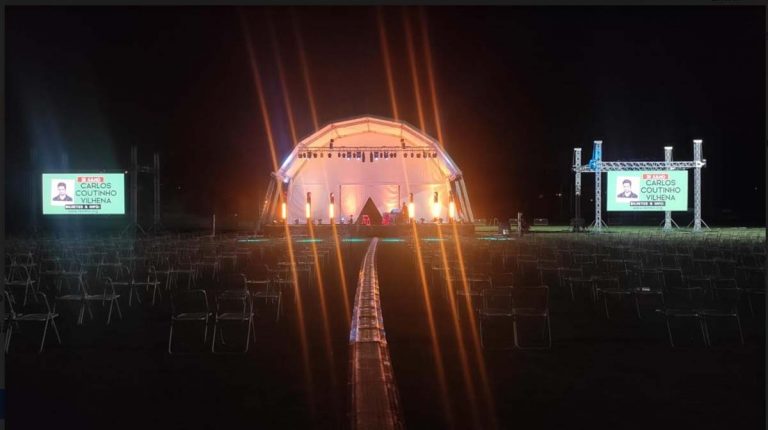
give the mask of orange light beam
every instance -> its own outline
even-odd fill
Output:
[[[466,271],[458,230],[455,222],[451,220],[456,247],[456,251],[459,262],[463,290],[467,299],[465,300],[466,310],[470,326],[473,343],[476,355],[477,366],[480,376],[484,394],[487,400],[487,406],[489,410],[489,415],[493,422],[493,428],[497,428],[494,400],[491,392],[481,344],[479,337],[476,320],[472,317],[474,314],[469,294],[469,283]]]
[[[282,58],[279,51],[279,43],[272,19],[269,9],[267,9],[266,19],[273,51],[274,58],[278,69],[278,75],[286,111],[288,119],[290,132],[293,145],[298,143],[294,118],[293,111],[288,90]]]
[[[314,387],[311,371],[306,330],[304,318],[303,305],[298,285],[298,275],[296,269],[296,260],[288,224],[284,223],[286,240],[291,266],[292,283],[296,298],[297,316],[305,375],[308,385],[309,403],[313,417],[315,416]],[[267,136],[273,169],[276,173],[279,169],[277,159],[275,146],[268,109],[266,104],[261,77],[251,41],[248,24],[242,11],[238,8],[237,10],[246,45],[251,70],[256,87],[259,104]],[[282,183],[278,179],[277,184],[279,193],[282,193]]]
[[[325,288],[322,277],[322,273],[315,237],[314,229],[311,221],[308,225],[310,236],[311,249],[314,263],[316,280],[318,287],[318,292],[323,322],[323,328],[325,344],[328,362],[330,369],[332,386],[337,387],[337,377],[334,364],[330,325],[329,320],[328,311],[325,294]]]
[[[407,8],[403,6],[403,23],[405,30],[409,63],[412,78],[414,86],[414,91],[416,98],[419,121],[421,130],[426,131],[425,124],[425,118],[422,105],[420,84],[417,70],[412,30]]]
[[[427,66],[428,78],[432,104],[435,122],[435,126],[437,131],[438,141],[441,146],[444,146],[443,135],[443,131],[439,109],[439,105],[433,66],[432,61],[432,57],[429,39],[427,20],[423,7],[419,7],[422,38],[422,44]]]
[[[332,386],[337,386],[337,376],[335,370],[327,304],[325,294],[325,288],[322,277],[322,269],[319,260],[314,231],[311,221],[308,225],[312,253],[322,318],[323,322],[323,332],[325,343],[328,364],[330,368]],[[267,24],[271,39],[275,61],[277,65],[281,88],[292,140],[294,144],[298,144],[297,135],[292,106],[285,76],[285,72],[279,50],[279,43],[275,29],[270,15],[267,15]]]
[[[314,129],[315,131],[319,129],[319,123],[313,89],[311,84],[308,65],[302,36],[300,30],[299,21],[294,9],[292,7],[291,13],[294,36],[296,40],[298,49],[303,78],[307,93]]]
[[[448,256],[443,238],[442,225],[438,224],[437,229],[444,274],[447,286],[449,303],[454,330],[457,340],[460,361],[462,368],[462,372],[468,397],[470,402],[471,415],[476,428],[481,428],[474,382],[471,374],[469,362],[465,346],[465,341],[459,321],[458,309],[456,305],[455,294],[453,283],[448,261]]]
[[[399,120],[399,116],[394,85],[394,80],[392,74],[392,70],[389,53],[389,49],[384,21],[383,22],[382,6],[377,6],[377,19],[381,49],[387,78],[389,96],[393,111],[393,117],[396,121]]]
[[[429,295],[429,290],[424,267],[424,261],[416,224],[415,222],[410,222],[412,229],[417,256],[417,263],[419,271],[420,279],[430,333],[430,337],[435,357],[436,370],[438,378],[438,383],[440,388],[443,411],[450,424],[454,423],[453,415],[448,393],[444,362],[437,334],[432,307]]]

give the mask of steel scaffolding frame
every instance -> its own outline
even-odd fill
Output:
[[[673,161],[671,146],[664,147],[665,161],[602,161],[602,140],[593,140],[593,157],[587,165],[581,165],[581,148],[574,148],[574,152],[572,169],[575,175],[575,193],[577,213],[577,219],[580,215],[581,179],[581,173],[595,173],[595,219],[591,225],[592,232],[599,233],[607,226],[602,219],[602,173],[607,171],[658,170],[694,170],[694,218],[692,222],[694,232],[700,232],[703,224],[708,230],[709,226],[703,221],[701,214],[701,169],[706,166],[706,161],[703,157],[701,139],[693,139],[694,160],[690,161]],[[672,229],[672,225],[678,226],[672,218],[670,211],[665,211],[664,225],[663,230],[668,231]]]

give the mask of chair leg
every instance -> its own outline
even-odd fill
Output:
[[[9,323],[6,335],[4,348],[6,353],[8,353],[11,339],[13,332],[13,325]]]
[[[173,326],[173,321],[172,319],[170,326],[168,344],[168,353],[171,354],[172,354],[172,350],[171,345],[172,347]]]
[[[606,315],[606,317],[609,321],[610,319],[609,310],[607,300],[607,294],[603,293],[603,298]]]
[[[119,318],[120,318],[122,321],[123,317],[120,306],[119,301],[116,297],[114,300],[118,313]]]
[[[737,322],[741,344],[743,347],[744,343],[744,340],[742,328],[739,315],[738,316],[738,312],[735,316]]]
[[[41,341],[40,346],[38,353],[40,353],[43,351],[45,339],[46,337],[49,323],[49,319],[46,319],[44,324],[44,328]]]
[[[109,307],[107,321],[107,325],[109,325],[111,321],[111,317],[113,308],[114,301],[110,300],[110,305]]]
[[[251,334],[251,329],[250,318],[246,323],[247,327],[246,338],[245,346],[243,352],[243,354],[247,352],[249,347]]]
[[[666,320],[666,325],[668,333],[668,335],[671,347],[675,347],[673,340],[672,334],[669,322],[669,318],[668,317],[664,320]]]
[[[517,321],[515,318],[513,321],[513,334],[514,344],[517,349],[521,349],[519,343],[518,336]]]
[[[552,343],[551,327],[551,323],[549,315],[547,315],[546,320],[547,329],[548,335],[548,348],[551,349]]]
[[[53,328],[59,344],[63,344],[62,343],[57,326],[54,319],[51,319],[51,324]]]
[[[484,320],[482,317],[478,315],[479,324],[479,327],[481,346],[484,350],[485,347],[484,344],[484,340],[483,321]]]
[[[711,344],[708,332],[707,322],[706,317],[700,317],[699,319],[699,323],[703,338],[706,347],[711,347]]]
[[[215,353],[216,336],[217,328],[217,321],[215,321],[214,324],[212,338],[211,352],[214,353]]]

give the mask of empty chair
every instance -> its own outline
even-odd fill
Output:
[[[65,279],[59,279],[53,309],[54,313],[59,303],[74,303],[78,305],[78,311],[77,324],[82,326],[86,309],[93,320],[93,314],[87,297],[88,293],[84,277],[85,274],[81,272],[69,272],[65,275],[60,273],[59,278]]]
[[[168,345],[168,353],[173,354],[172,348],[173,340],[174,326],[179,323],[189,323],[200,322],[203,326],[203,345],[207,340],[207,335],[209,320],[213,314],[210,311],[207,293],[203,290],[199,289],[198,290],[182,291],[173,292],[170,294],[171,308],[171,318]]]
[[[630,286],[620,282],[619,276],[615,275],[609,275],[594,277],[593,280],[593,294],[597,297],[602,297],[606,316],[607,319],[610,319],[608,300],[609,296],[617,297],[622,300],[624,296],[632,296],[632,290]]]
[[[512,302],[514,318],[513,323],[514,338],[515,346],[520,349],[547,349],[551,348],[551,329],[549,313],[549,290],[547,286],[536,286],[534,287],[521,287],[512,289]],[[519,325],[531,320],[535,321],[538,320],[542,325],[542,339],[545,345],[521,345],[519,330]]]
[[[97,292],[94,294],[86,294],[86,300],[99,302],[101,302],[104,307],[108,302],[109,306],[106,323],[108,326],[111,322],[111,319],[114,307],[115,309],[116,307],[119,318],[123,318],[119,302],[120,295],[116,293],[116,291],[111,279],[108,277],[98,280],[97,283],[89,285],[91,292]]]
[[[564,283],[568,286],[570,293],[571,301],[576,301],[576,291],[579,290],[588,291],[590,298],[594,303],[597,300],[593,282],[591,278],[579,276],[577,277],[572,276],[564,277]]]
[[[246,330],[243,353],[248,351],[251,336],[255,337],[254,316],[252,299],[249,294],[241,295],[221,294],[216,297],[216,310],[214,314],[214,325],[211,352],[216,352],[217,339],[216,335],[218,330],[220,340],[223,345],[226,345],[223,332],[223,326],[220,330],[219,326],[229,323],[246,326]]]
[[[481,345],[486,348],[486,335],[488,320],[501,320],[508,319],[513,322],[514,312],[512,298],[513,287],[495,287],[482,290],[482,304],[477,314],[479,320]],[[510,346],[515,346],[514,341]]]
[[[456,293],[457,299],[466,305],[469,304],[472,310],[476,312],[480,309],[483,289],[490,288],[492,287],[491,277],[487,276],[479,276],[477,277],[471,277],[466,279],[466,284],[462,278],[453,280],[453,287]]]
[[[649,297],[658,298],[662,306],[664,305],[664,280],[663,271],[656,269],[645,269],[639,272],[638,285],[632,289],[635,306],[638,318],[642,320],[642,315],[640,305],[640,298],[644,298]]]
[[[32,278],[30,272],[26,266],[16,265],[11,265],[8,269],[9,272],[5,282],[6,287],[12,290],[22,290],[22,306],[26,306],[29,296],[35,292],[35,282]]]
[[[669,342],[672,347],[675,347],[670,321],[675,320],[691,320],[696,322],[699,326],[704,344],[708,344],[706,329],[704,325],[704,321],[701,317],[700,312],[705,295],[705,292],[701,289],[690,288],[669,290],[665,300],[665,304],[656,310],[665,318]]]
[[[746,297],[752,317],[756,314],[753,301],[754,301],[753,296],[758,296],[760,298],[759,302],[764,303],[766,291],[765,274],[764,269],[761,269],[749,267],[738,267],[735,269],[736,275],[736,281],[738,286]]]
[[[254,275],[247,276],[245,279],[246,286],[250,295],[253,300],[261,300],[266,303],[275,305],[275,322],[279,321],[282,301],[282,292],[278,285],[270,280],[268,274],[254,276]]]
[[[59,315],[52,311],[49,305],[47,298],[44,293],[40,292],[34,293],[35,299],[30,304],[30,308],[23,313],[17,313],[14,307],[14,300],[10,294],[5,290],[4,295],[8,320],[5,343],[5,352],[9,351],[11,339],[13,332],[14,326],[22,323],[26,324],[31,323],[43,323],[42,335],[38,352],[43,352],[49,324],[53,329],[59,344],[61,344],[61,340],[55,320]]]
[[[744,345],[744,340],[738,308],[741,290],[734,285],[725,284],[714,288],[712,297],[705,301],[699,311],[699,315],[702,321],[704,327],[705,339],[708,346],[712,346],[710,326],[711,320],[722,319],[733,319],[736,323],[741,344]]]

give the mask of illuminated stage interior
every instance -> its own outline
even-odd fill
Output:
[[[417,222],[451,219],[472,222],[474,218],[462,173],[439,142],[404,122],[366,116],[328,125],[299,142],[277,171],[273,173],[261,215],[261,225],[284,221],[290,224],[305,224],[307,219],[318,220],[327,224],[332,217],[338,224],[355,223],[388,224],[400,215],[399,223],[403,223],[407,206],[408,217]]]

